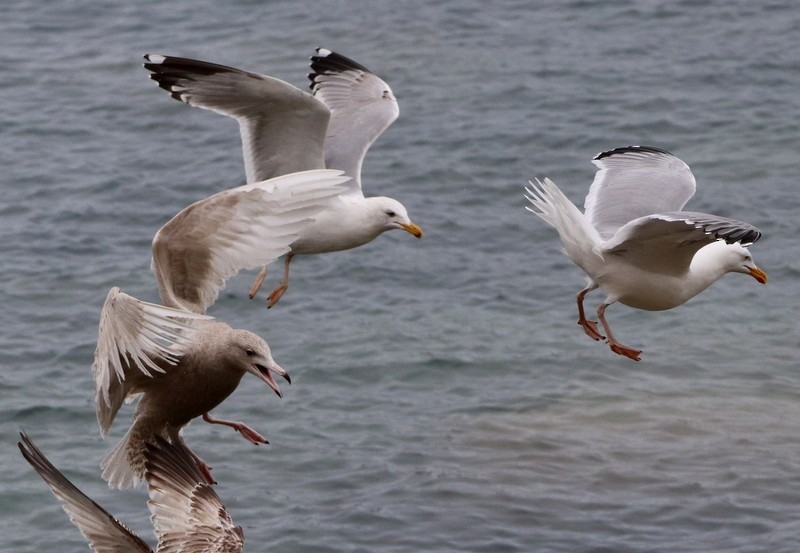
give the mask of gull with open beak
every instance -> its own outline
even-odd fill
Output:
[[[252,444],[267,443],[266,438],[243,423],[214,418],[209,413],[235,390],[246,372],[259,378],[280,396],[281,392],[273,374],[290,380],[285,370],[273,359],[269,346],[262,338],[246,330],[236,329],[205,314],[205,309],[215,301],[226,280],[243,268],[252,268],[271,261],[287,251],[301,229],[323,208],[327,200],[340,191],[339,185],[347,180],[339,171],[319,170],[291,174],[221,192],[185,208],[159,230],[153,241],[153,267],[163,305],[141,301],[113,287],[108,294],[100,316],[99,333],[93,368],[97,417],[104,437],[125,399],[139,397],[132,425],[124,437],[102,462],[103,476],[113,488],[135,486],[145,473],[144,448],[158,436],[182,443],[180,429],[200,415],[206,422],[232,427]],[[210,468],[197,456],[198,465],[211,482]]]

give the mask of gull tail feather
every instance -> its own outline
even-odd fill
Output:
[[[137,487],[142,480],[144,468],[144,443],[140,438],[140,432],[135,422],[122,439],[101,462],[102,473],[101,475],[111,488],[128,488]],[[138,471],[134,464],[141,465]]]
[[[550,178],[545,178],[543,182],[536,178],[536,183],[529,181],[530,186],[525,188],[526,192],[525,197],[534,207],[525,206],[527,210],[531,211],[557,230],[564,246],[565,252],[572,261],[591,274],[585,266],[590,258],[602,262],[600,246],[602,239],[597,231],[588,221],[584,214],[563,193]]]

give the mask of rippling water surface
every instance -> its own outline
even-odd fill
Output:
[[[132,409],[124,408],[107,442],[101,441],[95,419],[90,369],[101,302],[114,284],[142,299],[158,298],[149,266],[149,244],[156,230],[188,203],[244,181],[237,125],[215,114],[179,105],[149,81],[140,64],[144,52],[184,55],[263,72],[306,87],[307,57],[320,45],[359,60],[389,81],[400,103],[402,116],[373,147],[364,166],[365,190],[399,198],[427,233],[422,241],[394,232],[354,251],[296,260],[291,289],[275,310],[244,299],[252,273],[232,280],[210,314],[263,335],[294,379],[281,401],[250,377],[215,413],[247,422],[267,435],[272,445],[255,449],[230,430],[197,423],[186,429],[187,440],[214,468],[219,493],[247,536],[247,551],[411,552],[656,552],[660,551],[793,552],[800,550],[800,400],[797,311],[800,115],[799,10],[791,1],[459,2],[129,2],[20,1],[4,7],[0,25],[2,49],[0,259],[2,485],[0,551],[86,551],[84,541],[16,449],[17,432],[23,428],[76,484],[146,538],[151,538],[144,491],[112,492],[99,478],[98,462],[125,431]],[[729,275],[694,300],[671,312],[645,313],[615,305],[608,313],[621,340],[644,349],[642,363],[631,362],[588,340],[575,324],[574,293],[584,284],[580,272],[561,254],[556,232],[523,210],[522,185],[533,176],[550,176],[580,205],[593,176],[592,155],[627,144],[648,144],[672,150],[694,169],[699,191],[688,207],[750,221],[765,233],[751,251],[771,277],[766,288],[740,275]]]

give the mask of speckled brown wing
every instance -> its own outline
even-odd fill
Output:
[[[21,441],[17,444],[23,456],[49,486],[55,497],[62,501],[64,510],[83,536],[87,539],[92,550],[98,553],[152,553],[152,549],[143,541],[104,509],[78,489],[59,471],[50,462],[25,433],[20,433]]]
[[[244,537],[241,527],[235,525],[219,497],[200,471],[190,452],[180,443],[173,444],[159,437],[156,443],[148,444],[145,454],[146,460],[146,477],[150,496],[149,505],[155,530],[159,541],[157,553],[239,553],[243,551]]]

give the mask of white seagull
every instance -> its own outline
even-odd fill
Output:
[[[172,444],[159,437],[155,443],[147,444],[144,453],[146,468],[145,472],[150,498],[148,502],[155,533],[158,540],[156,553],[239,553],[243,550],[244,536],[242,528],[235,525],[221,500],[197,466],[190,452],[180,443]],[[18,446],[23,456],[49,486],[54,496],[62,502],[63,509],[87,541],[94,553],[153,553],[153,549],[143,540],[82,492],[57,469],[25,434],[21,432]]]
[[[268,307],[273,306],[287,290],[290,264],[294,255],[323,253],[350,249],[368,243],[384,232],[393,229],[402,229],[421,239],[423,230],[410,220],[405,207],[399,201],[385,197],[364,197],[361,186],[361,166],[369,147],[399,115],[398,104],[389,86],[365,67],[343,56],[325,49],[317,49],[317,54],[311,58],[311,95],[274,77],[191,59],[149,54],[144,56],[151,78],[176,99],[190,105],[217,112],[237,120],[240,127],[247,183],[254,182],[296,171],[324,168],[341,170],[352,179],[346,189],[330,200],[326,210],[291,245],[291,252],[285,257],[283,281],[269,294]],[[250,291],[251,299],[256,295],[267,273],[264,265]]]
[[[695,193],[695,179],[686,163],[665,150],[641,146],[631,146],[600,153],[592,161],[599,168],[586,198],[583,214],[549,178],[529,185],[526,197],[536,209],[526,207],[558,231],[567,256],[588,275],[588,285],[577,294],[579,322],[588,336],[595,340],[607,339],[598,331],[596,322],[586,319],[583,306],[585,294],[600,287],[607,295],[596,311],[612,351],[638,361],[641,351],[624,345],[616,340],[604,315],[607,307],[616,302],[640,309],[653,311],[670,309],[682,304],[702,291],[728,272],[748,274],[764,285],[768,276],[755,265],[747,246],[758,240],[762,234],[757,228],[746,223],[714,215],[680,210]]]
[[[235,329],[204,314],[228,279],[241,269],[259,267],[286,253],[300,231],[342,189],[339,185],[348,180],[340,171],[317,170],[291,174],[217,193],[184,209],[158,231],[153,241],[153,267],[163,305],[143,302],[112,287],[102,309],[93,367],[96,409],[102,436],[106,435],[124,400],[140,397],[130,430],[102,462],[103,476],[113,487],[136,486],[144,474],[144,445],[161,435],[176,443],[183,442],[179,430],[199,415],[207,422],[232,427],[252,444],[267,443],[262,435],[242,423],[212,418],[209,412],[231,394],[248,371],[281,395],[272,373],[290,380],[285,370],[275,362],[265,341],[250,331]],[[199,457],[195,458],[210,482],[210,468]]]

